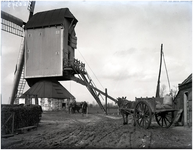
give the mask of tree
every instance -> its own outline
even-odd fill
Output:
[[[176,86],[173,87],[175,88],[171,89],[170,93],[173,99],[176,97],[178,91],[178,87]]]
[[[164,84],[162,84],[160,91],[160,97],[164,97],[164,96],[166,92],[166,85]]]
[[[178,87],[176,86],[172,86],[175,87],[171,89],[169,94],[170,94],[171,97],[172,95],[173,100],[176,96],[178,91]],[[164,97],[166,94],[166,86],[164,83],[161,87],[160,92],[160,97]]]

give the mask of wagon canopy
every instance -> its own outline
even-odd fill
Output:
[[[28,95],[35,96],[36,94],[38,98],[50,98],[63,99],[67,99],[74,98],[72,99],[76,98],[65,88],[57,81],[40,81],[35,84],[20,97],[20,98],[24,98]]]

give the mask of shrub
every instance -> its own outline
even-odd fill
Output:
[[[40,122],[42,111],[42,110],[41,106],[37,105],[2,105],[1,114],[1,130],[2,134],[6,134],[10,133],[10,132],[12,128],[12,119],[10,119],[6,124],[6,122],[12,113],[14,113],[14,130],[16,130],[19,128],[36,125]]]

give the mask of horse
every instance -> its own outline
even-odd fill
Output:
[[[74,110],[78,112],[79,114],[80,112],[81,107],[82,109],[82,103],[78,104],[76,103],[74,107]]]
[[[134,114],[134,110],[133,107],[134,109],[134,104],[135,102],[127,100],[126,97],[122,97],[121,99],[120,97],[116,99],[118,100],[117,102],[119,109],[121,116],[122,114],[123,121],[123,125],[129,124],[128,123],[128,115]]]
[[[69,113],[75,113],[77,111],[79,114],[80,112],[81,107],[82,109],[82,103],[79,104],[79,105],[75,102],[73,102],[69,104]]]

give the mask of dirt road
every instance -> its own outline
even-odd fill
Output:
[[[152,123],[150,129],[145,130],[133,126],[131,122],[127,125],[122,125],[122,120],[120,116],[107,116],[100,114],[90,114],[87,116],[82,117],[81,114],[68,114],[64,112],[60,111],[61,112],[43,112],[42,119],[37,130],[29,131],[23,134],[19,134],[12,137],[6,138],[2,138],[1,145],[2,149],[43,149],[53,149],[76,148],[129,148],[188,148],[192,149],[192,128],[178,127],[171,127],[168,129],[160,128],[156,123]]]

